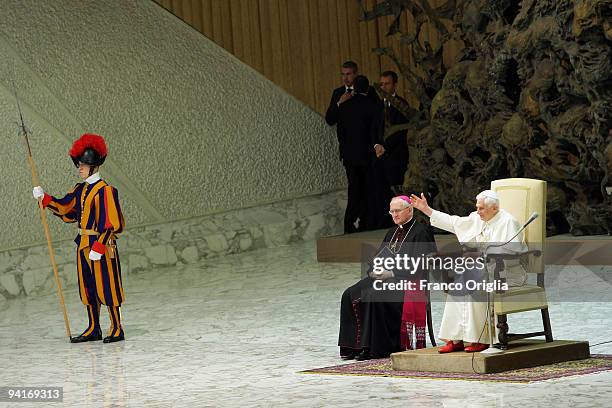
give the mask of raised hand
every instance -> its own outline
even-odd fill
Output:
[[[338,106],[339,105],[348,100],[352,98],[353,94],[348,92],[345,92],[347,93],[342,94],[338,102]]]
[[[424,195],[425,194],[421,193],[420,197],[419,197],[414,194],[413,193],[410,197],[411,201],[412,201],[413,207],[419,210],[425,214],[429,216],[431,216],[431,215],[433,211],[429,206],[427,200]]]

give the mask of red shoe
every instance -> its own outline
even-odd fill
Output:
[[[462,341],[458,343],[454,343],[453,341],[449,341],[446,345],[439,348],[438,351],[440,353],[446,353],[460,351],[464,350],[464,345]]]
[[[486,350],[489,346],[489,345],[481,343],[473,343],[469,346],[465,347],[465,351],[470,353],[475,352],[480,352]]]

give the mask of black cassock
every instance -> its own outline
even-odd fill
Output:
[[[379,291],[373,289],[374,279],[368,276],[344,291],[341,301],[339,338],[340,354],[345,355],[358,352],[363,349],[368,349],[370,355],[374,358],[388,357],[391,353],[401,351],[400,340],[400,330],[404,295],[404,291],[398,290]],[[381,251],[386,246],[391,248],[394,242],[397,246],[392,252],[413,257],[420,257],[436,251],[436,247],[430,227],[419,223],[414,218],[401,227],[393,227],[387,233],[377,252]],[[394,269],[395,277],[387,279],[383,282],[398,282],[403,279],[416,280],[427,278],[426,272],[422,269],[411,275],[411,270]],[[373,270],[371,265],[368,274]]]

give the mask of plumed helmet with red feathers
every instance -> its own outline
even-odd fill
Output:
[[[80,162],[93,166],[99,166],[103,164],[107,155],[107,147],[104,139],[102,136],[94,134],[83,134],[80,138],[75,141],[70,149],[69,154],[76,167],[78,167]]]

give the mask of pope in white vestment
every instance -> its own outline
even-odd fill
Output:
[[[423,194],[419,197],[412,195],[414,206],[429,216],[431,225],[455,234],[461,244],[482,252],[486,249],[488,254],[495,253],[516,253],[525,252],[527,248],[523,241],[523,233],[519,234],[515,237],[521,227],[518,221],[509,213],[499,208],[499,201],[496,193],[490,190],[485,190],[478,195],[476,201],[476,211],[465,217],[450,215],[430,208]],[[487,318],[487,303],[483,301],[476,301],[470,294],[456,294],[448,293],[439,334],[439,338],[449,343],[446,348],[442,347],[440,352],[458,351],[463,349],[463,342],[473,344],[465,348],[466,351],[481,351],[486,348],[489,337]],[[505,261],[505,277],[509,286],[519,286],[525,283],[526,273],[519,261]],[[512,239],[510,243],[500,247],[486,248],[493,244],[501,244]]]

